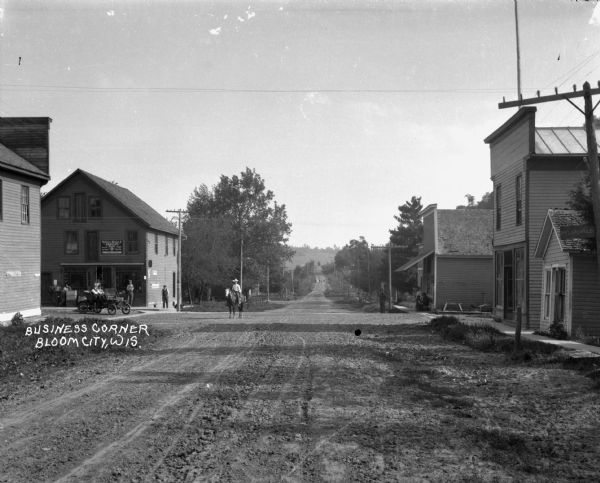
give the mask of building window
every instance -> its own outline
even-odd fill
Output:
[[[0,178],[0,221],[2,221],[3,217],[2,212],[3,214],[3,205],[2,200],[3,202],[2,185],[2,181]]]
[[[176,256],[176,248],[177,240],[175,237],[173,240],[173,256]]]
[[[85,222],[86,220],[85,193],[74,193],[74,221],[81,222]]]
[[[495,191],[495,202],[496,224],[496,230],[500,230],[501,228],[501,185],[497,185]]]
[[[22,224],[30,224],[30,205],[29,186],[21,186],[21,215],[22,221],[21,219]]]
[[[168,255],[169,251],[168,252],[169,245],[168,241],[169,239],[168,235],[165,235],[165,255]]]
[[[549,269],[544,271],[544,295],[543,316],[544,320],[549,320],[550,316],[551,300],[551,286],[552,288],[551,279],[552,273]]]
[[[516,225],[522,225],[522,175],[518,175],[516,178],[515,187],[516,211]]]
[[[71,215],[71,208],[70,197],[66,196],[62,196],[58,198],[58,202],[57,219],[70,219]]]
[[[101,218],[102,216],[102,208],[101,201],[100,197],[94,196],[90,196],[89,199],[89,217],[92,218]]]
[[[159,247],[158,239],[158,235],[159,234],[155,233],[155,239],[154,243],[155,247],[155,254],[158,254],[159,252],[159,250],[158,245]]]
[[[566,280],[566,272],[565,268],[553,268],[554,290],[554,304],[553,311],[554,309],[553,320],[555,322],[564,322],[565,310],[565,302]]]
[[[137,231],[127,231],[126,236],[126,244],[127,242],[126,249],[127,253],[138,253],[139,249],[138,244],[138,235]]]
[[[74,255],[79,253],[78,232],[76,231],[65,231],[65,254],[70,255]]]

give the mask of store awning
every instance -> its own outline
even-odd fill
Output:
[[[417,264],[425,258],[433,254],[435,250],[431,250],[431,251],[424,253],[409,261],[394,271],[399,272],[404,271],[412,267]]]

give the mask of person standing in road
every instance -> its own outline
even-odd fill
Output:
[[[162,302],[163,308],[168,308],[169,306],[169,294],[168,290],[167,285],[163,285],[162,292]]]
[[[385,291],[383,287],[381,287],[379,293],[379,299],[380,309],[380,313],[385,313],[385,309],[386,295]]]
[[[126,289],[126,302],[131,306],[133,306],[134,290],[134,286],[131,279],[130,281],[129,279]]]

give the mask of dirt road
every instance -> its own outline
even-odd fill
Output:
[[[167,335],[155,346],[105,358],[50,374],[47,381],[23,387],[22,392],[0,403],[0,482],[71,481],[392,481],[405,478],[436,481],[461,480],[490,480],[596,479],[599,450],[599,396],[588,379],[560,368],[507,366],[503,355],[480,353],[442,341],[425,328],[425,315],[353,313],[335,306],[323,297],[321,285],[311,295],[280,310],[245,314],[243,319],[230,320],[222,313],[157,314],[143,317],[150,330],[164,330]]]

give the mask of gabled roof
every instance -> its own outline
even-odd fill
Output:
[[[539,127],[535,129],[535,154],[553,155],[587,154],[587,139],[584,127]],[[600,130],[596,128],[596,140],[600,139]]]
[[[40,179],[46,182],[50,179],[49,175],[44,172],[22,157],[4,145],[0,143],[0,167],[10,171]]]
[[[176,235],[178,232],[175,226],[146,203],[129,190],[114,183],[105,180],[81,169],[77,170],[58,184],[55,188],[45,195],[44,199],[57,192],[72,179],[77,176],[82,176],[103,191],[126,210],[130,212],[133,216],[152,229]]]
[[[536,247],[534,256],[537,258],[544,258],[552,236],[556,237],[560,247],[563,252],[576,253],[591,253],[591,245],[589,239],[575,238],[565,239],[561,238],[561,230],[570,227],[580,227],[588,225],[580,212],[574,210],[558,209],[549,209],[546,216]]]
[[[493,229],[493,209],[466,208],[448,209],[437,210],[437,234],[436,255],[493,255],[492,245]]]

